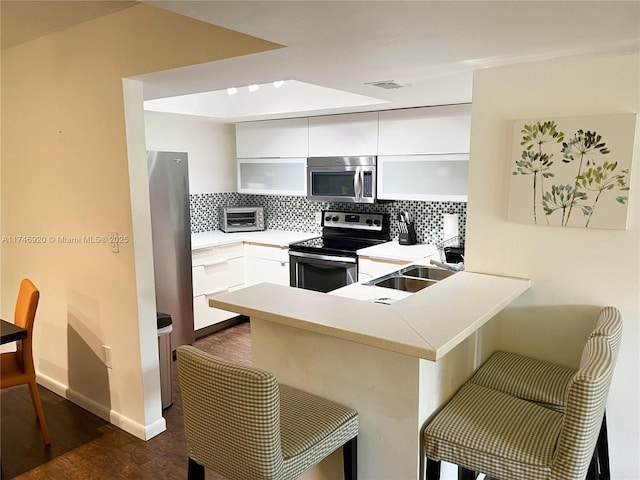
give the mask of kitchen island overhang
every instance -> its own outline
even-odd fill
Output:
[[[359,477],[369,480],[416,480],[422,478],[423,462],[420,433],[425,423],[473,373],[482,354],[482,342],[476,334],[492,317],[530,287],[530,280],[460,272],[438,283],[388,305],[365,300],[264,283],[216,296],[210,300],[210,305],[251,317],[252,364],[275,373],[279,381],[346,405],[358,411],[360,420],[357,461]],[[322,480],[342,478],[341,452],[335,452],[302,476],[300,480]],[[453,465],[443,465],[441,480],[454,480],[457,476]],[[345,288],[376,288],[356,284]],[[374,297],[381,292],[370,291]]]
[[[219,295],[209,300],[211,306],[293,327],[432,361],[437,361],[485,324],[489,320],[531,287],[531,281],[526,279],[483,274],[463,271],[456,274],[434,285],[387,305],[379,303],[267,283],[263,283]]]

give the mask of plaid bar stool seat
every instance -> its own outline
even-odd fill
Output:
[[[424,449],[427,460],[427,480],[439,479],[441,461],[454,463],[468,472],[479,472],[501,480],[583,480],[588,471],[603,415],[614,366],[609,344],[604,337],[593,337],[587,342],[578,371],[573,375],[568,386],[564,413],[468,381],[427,425],[424,430]]]
[[[471,383],[505,393],[518,398],[531,401],[560,412],[564,411],[566,394],[571,380],[575,374],[575,370],[532,358],[508,352],[498,351],[493,354],[478,370],[471,379]],[[608,306],[601,309],[600,314],[590,338],[600,336],[609,341],[614,365],[616,361],[622,336],[622,321],[620,313],[616,308]],[[610,473],[606,418],[604,414],[594,458],[595,467],[599,472],[602,480],[610,480]]]
[[[277,480],[294,479],[339,448],[343,448],[345,480],[355,480],[357,476],[357,456],[358,413],[354,410],[331,401],[285,385],[279,385],[274,375],[261,369],[237,365],[215,357],[190,346],[179,346],[176,351],[183,407],[187,448],[189,460],[188,479],[204,479],[204,468],[209,468],[230,480]]]

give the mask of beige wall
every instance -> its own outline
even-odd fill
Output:
[[[223,123],[182,115],[151,112],[145,112],[146,145],[149,150],[174,151],[186,151],[189,155],[188,161],[189,167],[189,186],[191,194],[237,192],[235,129],[235,125],[230,123]]]
[[[638,113],[640,109],[640,57],[636,54],[558,60],[477,71],[474,78],[469,200],[466,240],[467,246],[466,266],[470,271],[528,277],[533,280],[533,287],[497,318],[497,347],[576,367],[586,336],[593,325],[600,306],[612,304],[621,310],[624,320],[623,341],[607,408],[613,479],[640,479],[640,466],[637,453],[640,449],[639,373],[640,327],[640,143],[636,134],[629,207],[629,221],[627,231],[601,230],[522,225],[506,221],[509,183],[514,160],[511,153],[513,120],[616,113]]]
[[[148,262],[135,263],[134,252],[148,252],[148,233],[134,246],[130,186],[130,170],[132,174],[131,192],[144,186],[144,141],[140,85],[132,87],[127,108],[128,123],[137,124],[135,137],[126,138],[122,77],[267,50],[278,46],[143,4],[2,51],[2,135],[1,234],[9,237],[32,235],[39,243],[1,243],[2,292],[1,316],[10,318],[20,278],[29,276],[41,291],[35,336],[35,360],[40,382],[144,439],[165,429],[158,394],[157,356],[155,317],[147,307],[154,294],[148,280],[153,273]],[[106,244],[88,244],[82,237],[108,235],[112,229],[129,238],[115,255]],[[111,346],[113,369],[106,368],[102,345]],[[61,237],[80,237],[80,243],[62,244]],[[135,215],[144,217],[149,210],[134,204]],[[144,233],[145,221],[139,222],[139,232]],[[135,152],[130,166],[128,152]]]

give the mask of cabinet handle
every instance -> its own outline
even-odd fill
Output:
[[[228,287],[223,287],[221,288],[216,289],[208,291],[207,291],[202,295],[206,296],[213,295],[219,293],[224,292],[228,290]]]
[[[210,266],[218,265],[226,263],[230,260],[228,259],[224,259],[220,260],[216,260],[200,264],[205,267]]]

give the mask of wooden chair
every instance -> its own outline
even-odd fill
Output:
[[[14,324],[26,329],[28,333],[26,338],[17,342],[17,352],[2,353],[1,358],[0,385],[2,389],[24,384],[28,385],[31,397],[46,446],[51,443],[49,434],[37,386],[32,350],[33,329],[36,311],[39,299],[39,292],[32,282],[26,278],[21,281],[14,314]]]
[[[570,380],[567,391],[564,411],[560,412],[472,382],[467,382],[428,424],[424,431],[424,449],[427,460],[427,480],[438,479],[441,460],[459,465],[459,478],[474,478],[477,471],[490,477],[505,480],[583,480],[591,470],[592,461],[613,372],[614,362],[609,343],[605,337],[597,336],[588,340],[583,353],[579,368]]]
[[[345,480],[357,480],[356,442],[358,430],[358,413],[347,407],[297,389],[279,384],[273,374],[256,368],[237,365],[212,356],[193,347],[184,345],[177,348],[177,361],[183,408],[187,449],[189,460],[188,479],[204,479],[204,468],[209,468],[230,480],[288,480],[296,478],[338,448],[343,447]]]

